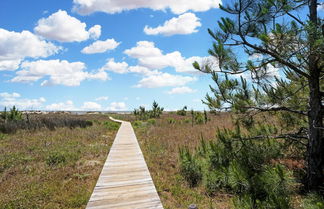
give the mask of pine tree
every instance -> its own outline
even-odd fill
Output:
[[[300,127],[295,132],[291,131],[278,137],[294,140],[307,140],[306,158],[307,168],[305,187],[310,190],[317,190],[323,185],[324,179],[323,173],[324,165],[324,134],[323,121],[324,109],[323,105],[324,91],[324,22],[317,14],[319,4],[317,0],[236,0],[228,5],[220,5],[220,9],[228,13],[227,17],[222,17],[218,23],[219,29],[215,31],[207,30],[214,40],[212,48],[208,52],[212,57],[202,63],[193,63],[194,67],[203,72],[211,74],[212,78],[215,82],[216,87],[210,87],[213,95],[206,94],[205,102],[211,111],[226,110],[246,115],[245,120],[246,124],[253,124],[253,115],[259,112],[275,112],[280,115],[282,119],[286,121],[287,127],[291,122]],[[298,13],[308,14],[302,19]]]

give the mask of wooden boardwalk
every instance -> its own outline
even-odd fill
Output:
[[[163,209],[161,202],[156,190],[148,169],[131,124],[123,121],[115,120],[111,118],[113,120],[122,123],[111,148],[109,154],[90,199],[87,205],[86,209],[146,209],[150,208],[155,209]]]

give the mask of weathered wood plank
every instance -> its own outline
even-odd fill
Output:
[[[159,209],[164,209],[157,193],[148,169],[131,124],[128,122],[114,120],[122,123],[110,151],[93,192],[86,208],[89,209],[103,209],[107,208],[112,209]]]

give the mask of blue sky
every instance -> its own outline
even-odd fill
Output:
[[[212,41],[207,32],[207,28],[215,28],[217,20],[224,14],[217,8],[220,1],[216,0],[188,1],[167,1],[155,0],[151,1],[117,0],[31,0],[27,1],[15,0],[1,0],[0,5],[0,109],[14,105],[21,109],[44,110],[132,110],[141,105],[150,107],[154,99],[169,111],[181,108],[186,104],[189,108],[200,109],[208,108],[200,102],[209,90],[208,85],[212,83],[210,76],[199,73],[192,68],[191,63],[196,60],[200,61],[206,59],[208,55],[207,51]]]
[[[218,19],[226,15],[218,7],[220,0],[152,0],[148,1],[136,0],[30,0],[26,1],[18,0],[1,0],[0,5],[0,108],[16,106],[21,109],[44,110],[132,110],[140,105],[150,107],[154,99],[167,110],[175,110],[186,106],[199,110],[208,109],[201,101],[209,90],[209,84],[213,84],[210,76],[202,74],[193,69],[192,62],[196,61],[200,62],[208,58],[207,50],[213,42],[207,32],[207,28],[216,29]]]

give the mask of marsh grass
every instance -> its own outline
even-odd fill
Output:
[[[156,119],[156,123],[152,125],[144,121],[136,121],[133,118],[133,125],[147,164],[160,197],[164,208],[169,209],[186,209],[191,204],[197,204],[199,208],[212,208],[223,209],[232,208],[237,204],[241,205],[237,208],[250,208],[252,199],[248,195],[237,198],[236,194],[233,190],[243,193],[250,188],[246,181],[247,177],[239,165],[233,161],[228,169],[231,175],[227,176],[217,168],[220,173],[216,172],[204,173],[202,177],[200,172],[210,168],[210,164],[213,158],[206,154],[210,148],[210,142],[214,142],[218,138],[217,133],[225,128],[229,130],[235,130],[236,124],[232,123],[233,117],[230,113],[208,114],[208,118],[207,123],[198,124],[192,122],[192,116],[188,114],[184,116],[173,113],[164,113],[160,119]],[[277,185],[276,180],[281,178],[278,174],[282,167],[275,167],[277,172],[272,172],[272,165],[280,164],[288,169],[289,179],[291,175],[291,170],[295,174],[304,169],[305,166],[301,156],[296,158],[298,150],[292,146],[287,146],[284,155],[275,160],[270,160],[269,165],[270,170],[265,169],[260,178],[268,188],[273,188],[271,186]],[[303,202],[304,196],[298,193],[288,194],[291,199],[292,208],[301,208],[314,202],[321,206],[321,199],[312,197]],[[266,121],[270,124],[277,125],[278,123],[276,116],[263,115],[259,115],[258,121],[262,126],[262,121]],[[246,152],[249,158],[263,158],[269,152],[264,152],[260,149],[261,155],[255,157],[260,153]],[[298,184],[293,183],[294,187],[289,191],[296,191]],[[276,199],[273,201],[281,201],[284,206],[287,202],[280,199]],[[207,157],[208,160],[196,160]],[[229,191],[226,185],[229,185],[232,189]],[[224,188],[219,184],[226,183]],[[248,133],[245,129],[241,133]],[[184,161],[179,160],[182,155]],[[260,131],[268,131],[261,128]],[[267,208],[265,203],[262,207]],[[282,193],[286,194],[286,190]]]
[[[46,128],[41,128],[33,131],[29,130],[18,130],[15,134],[1,135],[0,138],[0,209],[19,208],[84,208],[88,201],[114,138],[119,125],[109,122],[109,127],[105,125],[108,120],[108,116],[102,115],[86,115],[78,117],[83,120],[93,121],[93,125],[83,128],[77,127],[73,128],[67,127],[56,128],[55,130],[50,130]]]
[[[186,146],[189,150],[193,150],[201,143],[201,139],[210,140],[215,138],[217,127],[222,128],[232,128],[231,118],[230,114],[208,115],[209,121],[205,124],[195,124],[192,126],[190,113],[185,116],[178,115],[175,113],[165,113],[152,125],[149,123],[135,121],[132,123],[154,182],[157,189],[163,205],[167,209],[187,209],[190,204],[195,203],[201,208],[207,209],[212,208],[217,208],[221,209],[228,208],[230,195],[223,193],[217,193],[214,197],[209,197],[202,186],[195,187],[191,187],[186,182],[184,178],[180,173],[179,162],[179,148]]]

